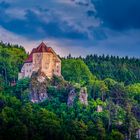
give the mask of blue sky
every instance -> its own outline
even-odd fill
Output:
[[[0,40],[3,40],[5,42],[10,42],[10,43],[23,45],[28,52],[34,47],[36,47],[42,41],[46,42],[50,46],[55,49],[59,55],[65,56],[70,53],[74,56],[78,56],[80,55],[84,56],[88,54],[104,54],[124,56],[136,57],[140,57],[140,0],[23,0],[0,0]]]

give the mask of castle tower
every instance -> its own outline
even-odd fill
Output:
[[[19,74],[19,79],[27,77],[31,77],[31,76],[34,71],[36,72],[40,69],[41,71],[45,73],[48,78],[52,78],[53,75],[61,76],[61,61],[60,59],[51,47],[47,47],[45,43],[42,42],[38,47],[33,49],[29,56],[25,61],[22,68],[20,73]]]

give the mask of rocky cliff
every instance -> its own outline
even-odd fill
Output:
[[[72,88],[69,93],[68,95],[67,102],[68,107],[69,106],[73,106],[74,102],[75,99],[77,94],[76,95],[75,88]]]
[[[37,71],[39,72],[33,72],[32,77],[31,75],[30,90],[30,100],[34,103],[38,103],[43,101],[48,98],[47,87],[47,86],[49,82],[49,78],[48,80],[46,76],[43,72]]]
[[[79,99],[82,104],[87,105],[88,105],[88,96],[87,89],[88,88],[85,87],[81,88],[79,95]]]
[[[35,103],[39,103],[42,102],[47,99],[55,98],[53,92],[57,92],[52,90],[50,94],[49,87],[54,87],[54,89],[58,91],[58,92],[63,89],[65,89],[65,91],[64,95],[60,95],[61,97],[66,98],[66,102],[69,107],[74,105],[75,101],[75,99],[77,99],[82,103],[80,104],[88,105],[88,102],[87,97],[88,99],[87,89],[84,87],[79,87],[79,90],[77,90],[77,88],[68,82],[63,79],[63,77],[52,76],[54,77],[51,80],[47,78],[45,74],[39,70],[38,72],[33,72],[32,77],[31,75],[30,90],[30,98],[31,102]]]
[[[76,97],[80,102],[82,103],[80,104],[88,105],[88,95],[86,87],[82,87],[80,88],[80,92],[76,91],[76,90],[73,86],[73,89],[72,87],[68,95],[67,104],[69,107],[74,105]]]

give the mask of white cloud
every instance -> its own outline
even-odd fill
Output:
[[[6,9],[5,13],[7,14],[12,18],[21,19],[25,19],[26,10],[25,9],[17,8],[10,8]]]
[[[15,0],[12,4],[11,0],[7,0],[7,2],[11,2],[10,5],[10,6],[6,11],[7,14],[12,18],[17,18],[21,19],[25,18],[24,16],[27,9],[29,9],[31,10],[40,17],[42,18],[40,19],[44,21],[47,23],[51,21],[55,21],[61,23],[67,23],[67,25],[76,30],[83,33],[85,32],[90,36],[88,37],[92,38],[92,35],[89,29],[87,28],[91,26],[96,28],[100,26],[100,20],[94,17],[95,16],[89,17],[87,15],[87,11],[90,10],[94,11],[96,13],[95,5],[91,4],[90,0],[53,0],[39,1],[29,0],[24,0],[24,2],[20,0]],[[84,4],[87,3],[89,5],[84,7],[82,6],[75,3],[79,3],[79,2]],[[50,10],[47,12],[43,11],[39,11],[39,9],[37,8],[48,9]],[[63,30],[63,25],[61,27]]]
[[[90,10],[91,10],[96,13],[95,5],[91,4],[90,0],[76,0],[78,1],[70,0],[58,0],[57,2],[54,0],[50,2],[50,4],[53,4],[53,7],[50,8],[50,12],[52,12],[54,19],[52,20],[56,20],[59,19],[59,21],[67,23],[69,26],[78,31],[83,33],[87,33],[89,37],[93,39],[93,37],[91,31],[87,28],[90,27],[92,27],[91,26],[95,28],[100,26],[100,19],[97,18],[93,16],[92,17],[88,17],[87,15],[87,11]],[[79,3],[78,2],[84,3],[88,3],[88,5],[84,7],[75,3]],[[63,29],[63,25],[61,28]]]

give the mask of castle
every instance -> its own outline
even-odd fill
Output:
[[[30,78],[33,72],[38,72],[36,71],[41,70],[41,72],[45,73],[45,74],[48,78],[52,78],[53,75],[61,76],[61,61],[60,59],[51,47],[47,47],[45,43],[42,42],[37,48],[33,48],[33,49],[28,57],[25,61],[18,76],[18,79],[22,79],[23,78],[28,77]]]

